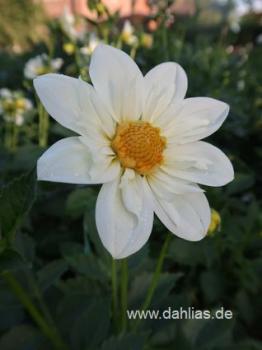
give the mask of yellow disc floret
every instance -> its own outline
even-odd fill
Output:
[[[219,230],[221,223],[221,218],[219,212],[212,208],[211,211],[211,221],[208,230],[208,235],[211,236],[215,233],[215,231]]]
[[[21,109],[24,110],[26,106],[26,102],[24,98],[19,98],[15,101],[15,105],[17,109]]]
[[[162,163],[163,159],[163,153],[166,143],[165,138],[160,135],[160,129],[152,126],[150,123],[141,121],[136,121],[134,122],[125,122],[118,125],[114,139],[112,141],[112,148],[116,153],[122,166],[126,168],[131,168],[144,175],[151,173],[153,169]]]

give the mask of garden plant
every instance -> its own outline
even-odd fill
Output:
[[[115,350],[119,349],[146,350],[262,350],[261,328],[262,222],[261,206],[262,142],[261,15],[250,11],[241,16],[236,12],[238,1],[195,1],[189,13],[178,12],[176,1],[148,1],[148,15],[139,15],[134,11],[124,17],[101,0],[87,0],[90,16],[74,15],[67,6],[59,18],[49,19],[40,3],[32,1],[0,0],[0,350]]]

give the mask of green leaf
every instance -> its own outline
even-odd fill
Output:
[[[90,279],[87,279],[86,276],[75,276],[77,277],[67,279],[65,280],[60,280],[59,287],[59,289],[63,291],[67,296],[72,297],[79,294],[84,295],[84,298],[88,298],[91,296],[101,297],[101,296],[104,292],[103,288],[108,286],[104,285],[102,286],[99,282],[95,281],[92,281],[92,288],[90,288]]]
[[[78,243],[71,241],[67,241],[69,242],[64,242],[60,244],[60,251],[62,255],[65,259],[72,257],[74,257],[82,254],[84,250],[83,246],[79,243]]]
[[[106,277],[106,270],[100,260],[93,255],[89,252],[88,254],[84,254],[82,245],[78,243],[70,242],[66,242],[60,245],[60,250],[62,255],[72,269],[78,273],[85,276],[89,279],[96,281],[105,281]]]
[[[250,339],[241,340],[241,343],[239,343],[232,345],[224,347],[223,346],[223,350],[261,350],[262,348],[262,342],[258,341],[255,340],[250,338]]]
[[[88,208],[91,209],[95,206],[95,202],[97,194],[96,194],[95,190],[91,187],[84,187],[86,188],[81,188],[77,189],[70,193],[67,200],[66,205],[66,212],[73,218],[78,218],[82,216]]]
[[[140,271],[145,270],[151,262],[149,256],[149,244],[145,244],[140,250],[134,254],[131,255],[128,259],[128,266],[131,273],[135,274]]]
[[[160,327],[158,321],[158,326],[152,330],[152,335],[150,339],[150,345],[152,346],[152,350],[155,349],[171,350],[175,349],[192,350],[191,341],[185,334],[181,327],[181,322],[178,323],[174,320],[169,321],[165,320],[165,323],[162,323]]]
[[[72,334],[71,338],[73,347],[74,350],[98,349],[101,344],[106,338],[109,330],[110,320],[110,299],[97,299],[92,301],[89,305],[87,310],[79,315],[72,326]]]
[[[20,146],[17,150],[17,151],[13,156],[9,163],[9,167],[11,171],[18,172],[25,172],[33,168],[36,163],[38,158],[41,156],[42,152],[41,148],[38,147],[38,145],[34,145],[30,145]]]
[[[238,309],[239,318],[244,320],[247,324],[252,324],[253,321],[254,323],[256,309],[254,309],[253,301],[252,299],[246,291],[247,290],[242,289],[240,290],[239,290],[235,297],[234,301],[236,305],[237,311]]]
[[[177,332],[175,340],[173,346],[179,348],[177,349],[190,350],[192,349],[191,340],[192,339],[188,339],[183,331],[181,326],[178,326],[177,328]]]
[[[7,247],[8,245],[6,239],[1,239],[1,236],[0,239],[0,256],[3,251],[4,253],[4,251]]]
[[[67,256],[65,258],[68,263],[74,270],[80,274],[85,276],[90,279],[96,281],[100,281],[105,282],[106,278],[106,272],[99,260],[98,258],[93,255],[89,255],[79,254],[81,255]]]
[[[10,330],[8,333],[4,334],[0,340],[0,349],[3,350],[42,350],[47,349],[48,344],[46,344],[46,341],[41,334],[37,329],[31,326],[27,325],[19,325]]]
[[[56,311],[59,327],[62,331],[65,336],[68,336],[71,331],[72,326],[81,313],[83,312],[85,313],[89,306],[90,295],[83,290],[82,285],[80,285],[81,289],[77,289],[78,285],[76,287],[74,282],[73,285],[73,289],[69,290],[68,294],[64,295],[58,302],[58,306]],[[90,283],[89,286],[90,288]]]
[[[22,306],[17,298],[3,279],[0,279],[0,316],[1,314],[0,321],[0,332],[5,331],[12,327],[17,326],[15,325],[21,324],[24,318],[24,311],[23,306]]]
[[[232,336],[232,330],[234,322],[233,320],[217,319],[212,319],[205,323],[201,329],[196,339],[195,344],[196,348],[201,348],[209,350],[213,348],[218,346],[222,347],[231,344]]]
[[[190,266],[201,265],[205,264],[206,260],[205,251],[205,245],[208,243],[204,241],[205,240],[198,242],[194,242],[186,241],[182,239],[178,238],[176,238],[171,241],[168,252],[168,257],[174,261],[180,263],[178,264],[186,265]]]
[[[14,250],[10,249],[7,249],[1,253],[0,256],[0,271],[15,270],[26,267],[25,266],[25,263],[21,256]]]
[[[200,277],[201,286],[203,294],[207,299],[208,302],[213,302],[219,299],[222,295],[224,291],[225,283],[223,275],[220,271],[212,270],[203,271]]]
[[[187,319],[180,321],[181,323],[181,329],[187,339],[193,344],[195,344],[196,340],[198,337],[201,331],[209,321],[208,319],[203,319],[205,318],[200,319],[190,318],[192,319]],[[179,309],[181,305],[177,305],[175,309]],[[184,309],[186,309],[190,308],[189,304],[188,306],[187,304],[187,308]],[[194,347],[193,347],[194,349],[196,348]]]
[[[87,210],[85,213],[83,225],[84,227],[84,233],[87,238],[91,241],[94,246],[96,251],[99,256],[103,260],[106,265],[107,266],[111,266],[111,262],[112,258],[103,245],[98,234],[95,221],[95,212],[94,208],[91,210]]]
[[[145,335],[141,335],[133,333],[128,333],[130,334],[124,334],[117,336],[115,336],[109,339],[104,342],[101,348],[101,350],[124,350],[122,349],[129,350],[141,350],[144,348],[145,342]]]
[[[253,186],[255,182],[255,178],[253,174],[236,173],[234,181],[232,181],[228,186],[227,184],[227,188],[226,192],[230,195],[239,193],[243,192],[247,190]]]
[[[155,308],[160,306],[165,299],[170,293],[171,291],[175,286],[177,282],[183,275],[184,274],[180,272],[176,273],[169,273],[165,272],[160,275],[159,281],[152,299],[152,307]]]
[[[130,307],[135,308],[133,309],[139,308],[142,304],[151,282],[153,274],[148,272],[144,272],[137,275],[132,282],[130,289],[129,295],[129,299]],[[161,302],[164,300],[175,285],[177,281],[183,274],[181,273],[162,273],[159,279],[159,281],[152,299],[151,306],[152,307],[160,306]]]
[[[37,273],[38,277],[39,285],[41,289],[43,291],[47,289],[56,282],[67,269],[68,265],[64,260],[60,259],[61,260],[57,260],[53,261],[43,268]]]
[[[15,244],[14,244],[16,249],[19,253],[24,259],[24,260],[29,262],[33,262],[35,255],[35,243],[34,241],[29,235],[18,232],[18,233],[16,236]]]
[[[36,181],[35,170],[21,176],[2,188],[0,192],[0,236],[7,238],[9,240],[13,238],[18,227],[21,223],[23,218],[30,209],[35,199],[36,191]]]

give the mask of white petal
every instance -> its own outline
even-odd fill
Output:
[[[114,123],[110,115],[103,110],[101,111],[103,107],[101,101],[95,96],[95,92],[92,86],[80,79],[73,78],[60,74],[46,74],[34,79],[34,86],[40,99],[48,113],[58,122],[65,127],[70,129],[82,135],[92,134],[100,130],[104,130],[108,131],[109,136],[113,135]],[[100,115],[95,108],[95,106],[99,106],[100,110]]]
[[[203,190],[197,185],[174,176],[166,172],[161,167],[155,171],[152,175],[147,176],[147,179],[152,189],[157,195],[160,198],[164,199],[168,201],[173,201],[175,194],[179,194],[197,192],[203,192]]]
[[[91,58],[90,71],[91,80],[96,90],[101,98],[116,121],[119,122],[125,120],[135,120],[139,119],[142,113],[144,88],[144,80],[141,72],[136,64],[127,54],[120,50],[106,45],[98,45]]]
[[[142,210],[142,206],[143,202],[141,194],[141,187],[142,185],[140,176],[136,175],[135,171],[131,169],[126,169],[124,173],[121,178],[120,185],[123,203],[126,209],[132,213],[133,213],[138,216]]]
[[[98,196],[96,207],[96,223],[99,235],[103,244],[105,247],[115,259],[120,259],[128,256],[139,250],[147,241],[152,230],[153,220],[153,211],[150,202],[144,192],[144,183],[142,179],[138,189],[138,182],[127,181],[126,185],[131,186],[130,192],[133,191],[140,208],[139,214],[134,210],[134,206],[130,206],[129,194],[123,194],[123,189],[124,183],[122,183],[120,189],[120,178],[111,182],[103,185]],[[132,211],[128,211],[129,207]]]
[[[171,105],[168,111],[166,112],[164,117],[166,121],[165,128],[164,127],[165,136],[168,137],[168,142],[173,143],[182,144],[196,141],[206,137],[215,132],[222,124],[227,116],[229,111],[229,106],[225,103],[211,98],[201,97],[196,98],[189,98],[184,100],[180,106]]]
[[[118,162],[107,162],[107,157],[97,165],[103,168],[96,172],[96,177],[91,176],[91,172],[96,170],[96,165],[93,161],[89,149],[82,141],[81,137],[68,137],[70,138],[63,139],[57,142],[53,145],[38,159],[37,166],[37,172],[38,180],[68,183],[79,184],[94,184],[108,182],[119,176],[120,170],[120,166]]]
[[[178,64],[173,62],[166,62],[168,63],[163,63],[157,66],[148,72],[145,77],[145,88],[146,90],[145,103],[143,115],[143,119],[153,123],[154,122],[158,123],[158,118],[160,118],[171,102],[175,104],[184,99],[186,92],[188,83],[186,74],[182,67]]]
[[[92,105],[94,109],[92,112],[89,113],[96,113],[97,117],[100,121],[99,128],[100,126],[99,130],[103,130],[106,136],[111,139],[115,134],[116,128],[116,123],[108,111],[102,100],[94,89],[93,87],[92,87],[90,96]],[[97,129],[96,127],[93,129]]]
[[[165,154],[165,164],[163,168],[166,172],[173,176],[186,180],[210,186],[222,186],[233,180],[234,176],[234,171],[231,163],[224,153],[214,146],[208,143],[201,141],[182,145],[175,145],[167,150]]]
[[[208,202],[204,194],[202,193],[188,193],[181,195],[175,195],[173,202],[166,201],[158,197],[148,185],[148,194],[149,196],[151,191],[151,197],[154,207],[154,211],[163,224],[174,234],[184,239],[191,241],[197,241],[202,239],[206,235],[210,221],[210,210]]]

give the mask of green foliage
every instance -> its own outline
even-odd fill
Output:
[[[38,283],[41,290],[44,291],[57,282],[63,274],[67,269],[67,262],[61,259],[59,260],[55,260],[50,263],[42,268],[42,269],[38,271],[37,275],[38,279]]]
[[[24,216],[30,209],[35,198],[36,192],[36,178],[35,171],[32,171],[27,174],[23,175],[1,189],[0,194],[0,235],[8,241],[13,238],[16,231],[21,223]]]
[[[24,263],[20,255],[15,251],[10,249],[6,249],[1,253],[0,258],[0,269],[1,271],[17,269],[24,267]]]
[[[43,350],[45,349],[44,344],[39,346],[40,343],[43,343],[43,337],[39,331],[35,328],[29,325],[18,325],[12,329],[1,338],[0,342],[0,346],[2,350],[32,350],[36,349]]]
[[[90,300],[88,308],[82,311],[78,316],[72,330],[72,347],[74,350],[83,349],[97,349],[106,338],[108,334],[110,322],[110,300],[104,299],[97,299],[92,301]],[[103,317],[100,316],[103,315]]]
[[[145,336],[136,334],[128,333],[130,334],[121,335],[117,337],[113,337],[104,342],[101,348],[101,350],[118,350],[125,349],[130,350],[134,349],[138,350],[142,350],[144,346],[145,340]]]
[[[31,44],[36,42],[43,37],[41,31],[41,24],[43,24],[44,16],[42,9],[40,5],[31,0],[8,0],[8,2],[5,0],[0,0],[0,47],[11,48],[16,45],[19,49],[27,47]]]
[[[238,34],[231,32],[226,13],[221,12],[221,24],[202,23],[207,13],[181,19],[177,16],[174,24],[167,28],[170,12],[166,7],[171,1],[156,2],[158,28],[153,34],[152,48],[140,46],[134,48],[122,43],[120,37],[119,13],[111,14],[101,1],[88,1],[92,11],[100,17],[99,21],[83,20],[94,26],[89,28],[103,40],[115,45],[121,45],[124,50],[133,55],[144,73],[163,61],[177,61],[185,68],[189,78],[188,96],[208,96],[223,100],[230,105],[230,114],[220,131],[210,137],[210,141],[222,148],[231,159],[235,170],[235,180],[223,188],[209,188],[206,193],[210,204],[221,214],[221,229],[199,242],[189,242],[172,236],[157,288],[149,308],[161,311],[192,308],[214,312],[222,307],[233,312],[233,319],[144,319],[135,330],[135,320],[129,320],[126,330],[121,333],[118,325],[120,316],[119,294],[117,295],[118,309],[115,321],[112,312],[111,257],[100,242],[95,223],[95,205],[100,186],[78,186],[54,183],[39,183],[36,199],[36,172],[31,170],[44,149],[37,145],[36,135],[39,126],[36,109],[18,140],[18,148],[14,154],[2,147],[6,129],[5,121],[0,119],[0,275],[11,272],[39,312],[62,337],[70,350],[114,349],[159,350],[257,350],[262,348],[260,326],[262,303],[261,298],[262,246],[261,185],[262,162],[261,139],[261,89],[258,83],[261,79],[261,47],[257,43],[257,20],[251,17],[246,19],[249,24],[249,33],[241,30]],[[50,342],[36,324],[30,313],[20,303],[4,279],[0,277],[0,350],[37,350],[52,349]],[[168,230],[155,218],[153,232],[146,246],[128,259],[129,282],[128,287],[128,309],[140,309],[151,282],[159,252]],[[37,15],[31,1],[11,1],[11,6],[0,0],[0,46],[8,40],[9,46],[17,43],[22,47],[35,40],[36,33],[31,29]],[[80,38],[72,42],[78,50],[71,56],[62,51],[62,45],[69,40],[59,26],[54,20],[49,28],[52,33],[53,47],[40,46],[53,57],[63,56],[63,73],[88,79],[89,57],[80,55]],[[34,99],[31,82],[25,82],[23,76],[24,60],[38,54],[38,47],[25,57],[12,54],[11,61],[8,53],[1,54],[0,61],[1,68],[0,83],[7,82],[9,88],[21,89]],[[49,144],[72,133],[50,120]],[[144,32],[142,21],[134,28],[139,39]],[[117,263],[116,273],[119,284],[120,270]]]

